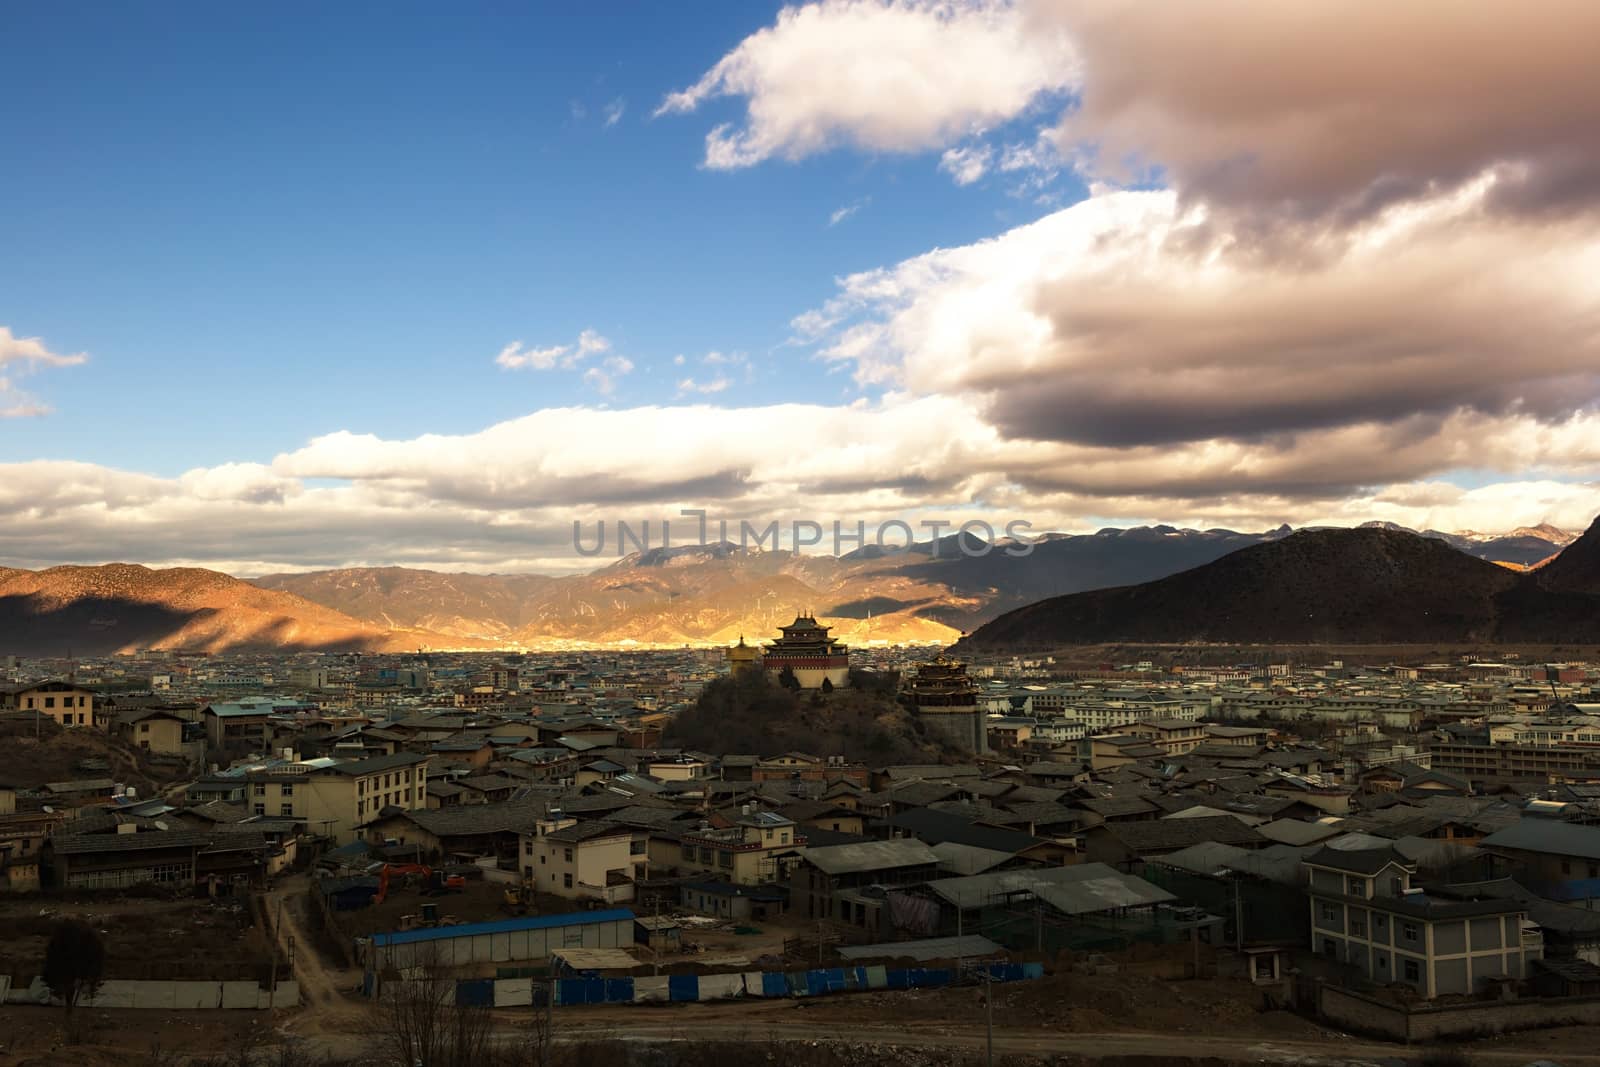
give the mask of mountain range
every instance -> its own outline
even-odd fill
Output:
[[[157,570],[130,564],[56,567],[38,571],[0,569],[0,654],[97,655],[144,648],[377,650],[530,648],[596,644],[671,645],[766,637],[804,608],[820,615],[849,643],[945,643],[1015,608],[1065,594],[1148,582],[1211,563],[1235,552],[1300,537],[1288,527],[1257,533],[1154,526],[1077,535],[1044,534],[1023,557],[1006,553],[1007,542],[980,556],[982,542],[952,536],[896,554],[869,547],[836,558],[721,544],[640,551],[586,574],[566,576],[459,574],[396,567],[356,568],[268,575],[248,581],[197,568]],[[1428,532],[1404,535],[1502,565],[1498,573],[1542,564],[1574,538],[1565,531],[1543,525],[1496,536]]]
[[[963,649],[1033,649],[1114,642],[1287,644],[1544,643],[1572,644],[1600,642],[1600,521],[1544,565],[1522,573],[1471,556],[1442,539],[1381,527],[1306,530],[1225,556],[1214,562],[1151,582],[1049,598],[999,616],[960,642]]]

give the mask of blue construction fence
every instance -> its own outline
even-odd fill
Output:
[[[559,978],[553,984],[557,1005],[689,1002],[745,997],[781,998],[817,996],[849,992],[938,988],[987,978],[1000,983],[1042,978],[1042,963],[991,963],[963,970],[926,968],[888,969],[882,966],[857,966],[790,972],[749,972],[732,974],[610,978],[590,977]],[[492,1007],[543,1006],[549,986],[545,981],[525,977],[458,981],[456,991],[458,1005]]]

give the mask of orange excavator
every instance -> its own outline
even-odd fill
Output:
[[[379,875],[380,885],[377,893],[373,898],[373,905],[382,904],[387,897],[391,875],[419,874],[422,878],[426,894],[464,890],[466,883],[465,877],[458,875],[445,875],[441,872],[436,873],[427,865],[416,863],[384,864]]]
[[[426,884],[432,877],[432,868],[422,864],[385,864],[382,868],[379,875],[380,886],[377,893],[373,898],[373,905],[382,904],[387,897],[391,875],[420,874]]]

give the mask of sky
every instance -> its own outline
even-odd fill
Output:
[[[28,567],[121,560],[211,566],[242,574],[366,564],[552,573],[595,566],[573,550],[573,524],[673,522],[681,541],[703,510],[712,522],[863,524],[1026,520],[1036,532],[1156,523],[1242,529],[1384,520],[1421,528],[1500,531],[1545,521],[1582,529],[1600,510],[1600,74],[1585,45],[1600,36],[1600,5],[1555,0],[1537,21],[1499,5],[1422,0],[1406,5],[1208,0],[1179,8],[1108,0],[830,0],[787,6],[743,1],[691,5],[285,5],[7,6],[0,26],[0,564]]]

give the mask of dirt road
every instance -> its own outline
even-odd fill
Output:
[[[345,1034],[370,1028],[373,1014],[371,1006],[354,995],[362,980],[361,972],[332,966],[318,951],[306,923],[308,877],[297,875],[279,883],[265,898],[267,913],[273,924],[280,952],[286,953],[301,992],[301,1009],[290,1015],[282,1029],[299,1036],[312,1037],[323,1033]]]

